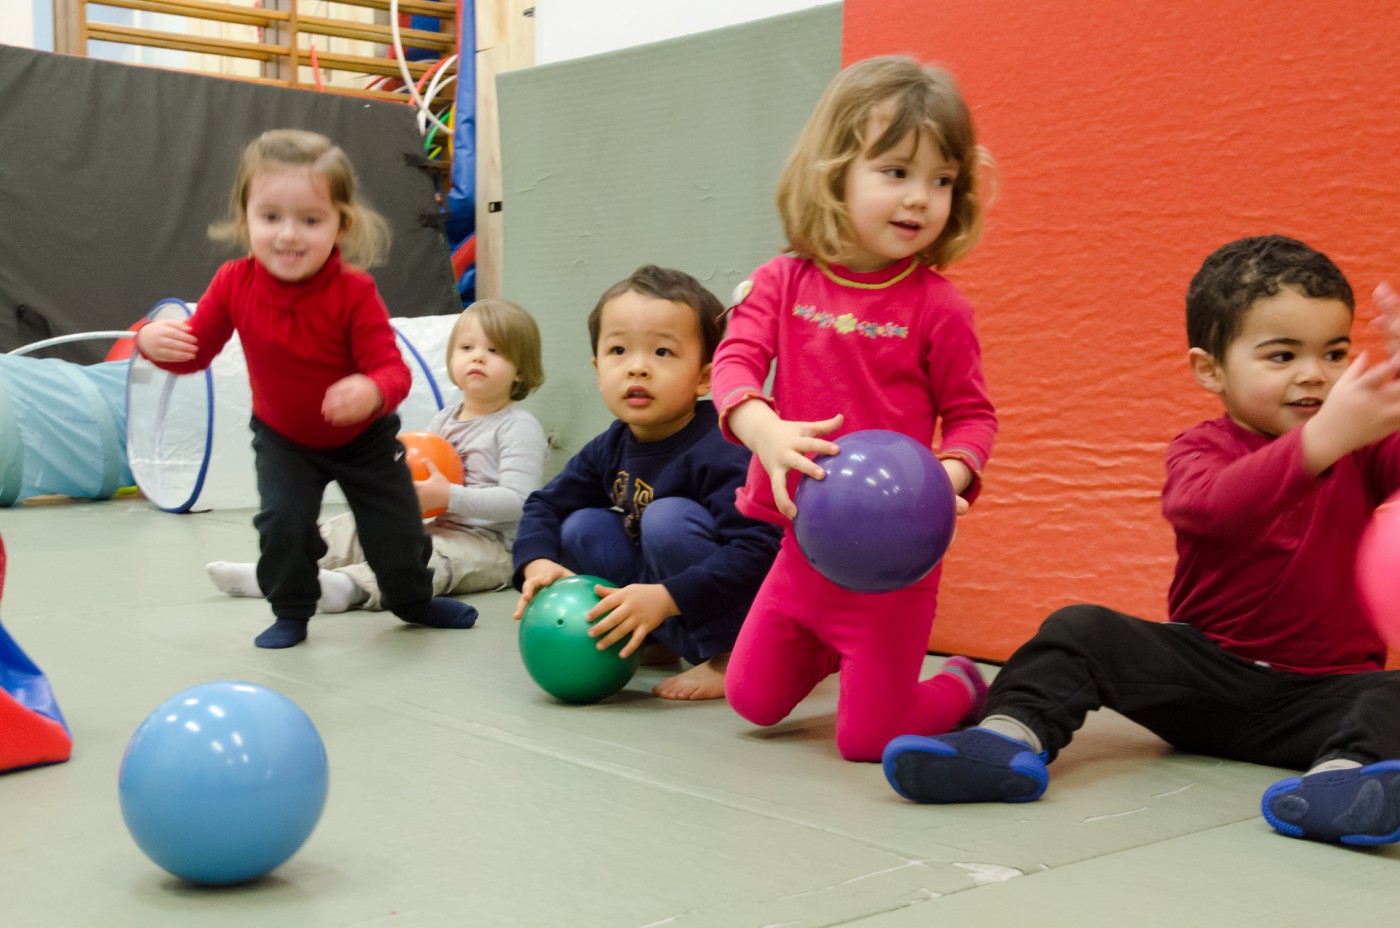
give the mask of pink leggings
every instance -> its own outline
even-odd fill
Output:
[[[744,719],[765,727],[782,721],[827,675],[841,671],[836,724],[837,748],[850,761],[878,761],[887,742],[900,734],[937,735],[952,730],[971,709],[974,697],[958,677],[943,672],[921,682],[919,678],[936,604],[940,568],[912,586],[888,593],[855,593],[835,585],[816,572],[803,557],[790,530],[785,533],[781,549],[742,626],[726,674],[726,699]]]

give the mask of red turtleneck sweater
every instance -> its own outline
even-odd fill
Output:
[[[392,412],[408,393],[412,378],[397,346],[387,310],[369,273],[342,263],[338,248],[315,275],[292,284],[275,278],[252,257],[227,262],[219,269],[189,322],[199,344],[196,358],[183,363],[159,363],[158,367],[179,375],[206,369],[236,330],[239,334],[251,384],[253,413],[281,436],[309,448],[340,447],[360,434],[374,418]],[[348,426],[332,426],[322,417],[321,406],[328,387],[355,372],[366,375],[378,384],[384,402],[376,417]]]

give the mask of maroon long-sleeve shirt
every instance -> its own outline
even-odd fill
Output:
[[[1224,417],[1199,424],[1176,437],[1168,448],[1162,511],[1176,532],[1178,562],[1169,594],[1169,619],[1198,627],[1229,653],[1285,671],[1301,673],[1338,673],[1382,669],[1385,646],[1366,618],[1356,590],[1355,563],[1357,545],[1375,507],[1400,486],[1400,439],[1397,435],[1343,457],[1317,478],[1305,470],[1300,427],[1277,438],[1254,434]]]

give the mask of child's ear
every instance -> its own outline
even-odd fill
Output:
[[[342,214],[340,228],[336,237],[336,245],[341,244],[348,233],[353,223],[352,217],[347,214]]]
[[[1212,393],[1219,395],[1224,392],[1224,384],[1223,375],[1220,364],[1216,358],[1201,348],[1191,348],[1188,354],[1188,363],[1195,378],[1202,387]]]
[[[707,363],[699,370],[699,375],[697,380],[696,393],[697,398],[703,397],[711,391],[711,381],[712,363]]]

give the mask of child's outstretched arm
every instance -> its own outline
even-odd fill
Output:
[[[770,477],[774,500],[780,512],[789,518],[795,517],[797,509],[787,491],[788,472],[794,470],[817,479],[824,479],[824,470],[807,456],[814,454],[836,454],[839,449],[836,444],[819,436],[831,433],[840,427],[844,417],[840,414],[826,420],[805,422],[783,420],[766,402],[759,400],[746,400],[729,411],[727,421],[730,431],[755,454]]]
[[[1383,438],[1400,429],[1400,381],[1395,378],[1400,369],[1400,355],[1393,355],[1378,363],[1370,364],[1364,351],[1347,369],[1332,388],[1317,415],[1302,426],[1301,440],[1306,466],[1315,475],[1320,474],[1345,455]]]
[[[519,620],[535,593],[557,580],[575,574],[559,561],[566,556],[562,540],[564,520],[573,513],[584,509],[609,508],[614,504],[607,491],[617,470],[611,465],[613,437],[626,427],[620,422],[587,443],[544,488],[533,493],[526,499],[512,552],[515,568],[511,583],[522,591],[513,616]]]
[[[153,361],[168,363],[188,361],[196,357],[198,349],[198,339],[192,332],[189,322],[185,320],[159,319],[141,327],[136,335],[136,345],[141,354]]]
[[[196,311],[186,319],[167,318],[154,320],[142,326],[136,335],[136,346],[142,355],[167,372],[181,375],[206,369],[234,334],[234,327],[229,302],[234,285],[231,262],[220,269],[196,305]]]

